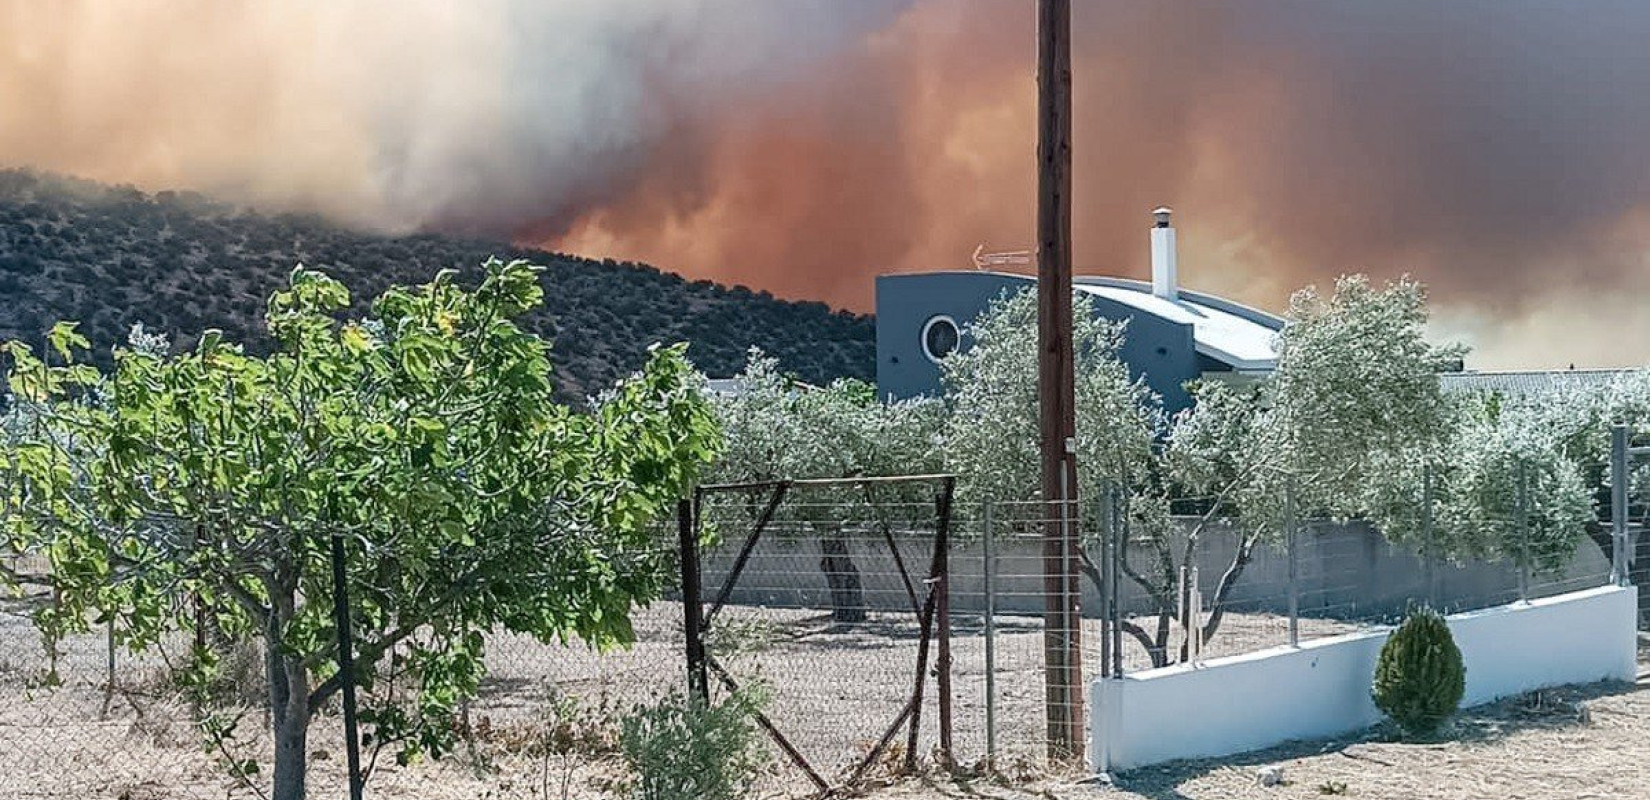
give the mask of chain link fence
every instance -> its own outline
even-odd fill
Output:
[[[1613,578],[1609,538],[1572,535],[1573,548],[1564,559],[1478,561],[1440,556],[1425,538],[1396,545],[1366,523],[1307,520],[1262,538],[1224,518],[1181,517],[1151,535],[1134,524],[1124,499],[1102,490],[1078,504],[974,503],[941,510],[932,484],[916,489],[794,494],[775,504],[754,544],[746,546],[767,505],[759,493],[733,493],[699,504],[706,653],[733,683],[761,688],[772,735],[764,794],[807,793],[818,788],[786,746],[828,785],[899,770],[911,760],[1014,773],[1042,768],[1048,750],[1050,703],[1071,696],[1078,704],[1061,712],[1081,719],[1087,682],[1103,676],[1237,655],[1394,623],[1414,603],[1459,612],[1607,584]],[[226,680],[241,687],[207,709],[193,703],[176,680],[192,642],[176,636],[143,653],[129,653],[103,625],[45,646],[29,616],[52,602],[44,588],[0,601],[0,794],[20,798],[117,797],[134,798],[257,797],[271,756],[262,693],[262,655],[254,646],[224,644]],[[638,705],[687,687],[686,612],[679,593],[634,612],[635,645],[610,651],[505,634],[487,638],[488,677],[462,714],[462,746],[443,760],[402,766],[381,753],[368,785],[371,796],[552,798],[611,795],[624,777],[616,756],[618,720]],[[342,732],[335,708],[319,713],[311,733],[312,796],[344,796]],[[1045,665],[1050,647],[1081,653],[1077,685],[1051,687]],[[1069,591],[1082,619],[1073,631],[1048,626],[1051,589]],[[1532,529],[1525,513],[1478,523],[1514,545]],[[204,746],[202,723],[231,721],[238,727],[232,747]],[[1049,557],[1044,536],[1070,528],[1080,533],[1082,550]],[[676,530],[660,532],[659,548],[676,552]],[[240,781],[235,765],[261,764],[261,773]],[[914,748],[906,735],[911,714],[920,719]],[[725,693],[729,682],[712,677],[713,692]]]

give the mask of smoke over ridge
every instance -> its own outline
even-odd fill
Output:
[[[685,273],[868,309],[873,274],[898,269],[963,268],[975,244],[1014,249],[1029,244],[1034,216],[1033,3],[949,0],[625,1],[431,0],[257,3],[0,0],[0,160],[158,189],[185,187],[268,208],[314,210],[355,225],[393,231],[436,229],[498,234],[591,255],[637,258]],[[1179,213],[1184,283],[1275,308],[1291,288],[1347,271],[1415,275],[1432,286],[1443,332],[1466,336],[1481,348],[1475,365],[1623,364],[1650,361],[1650,304],[1633,300],[1650,288],[1650,54],[1650,7],[1635,3],[1385,1],[1354,6],[1297,0],[1075,3],[1075,253],[1084,272],[1144,276],[1148,209],[1170,203]]]

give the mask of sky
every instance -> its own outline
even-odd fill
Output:
[[[218,3],[214,0],[0,0],[0,161],[158,190],[186,188],[268,210],[311,210],[364,230],[473,232],[590,256],[643,260],[666,270],[869,311],[876,273],[968,267],[970,252],[1029,247],[1035,218],[1035,3],[1030,0],[381,0]],[[1574,5],[1542,1],[1080,0],[1074,4],[1074,255],[1079,273],[1147,277],[1150,209],[1175,207],[1182,285],[1281,311],[1291,290],[1350,272],[1415,277],[1430,287],[1436,336],[1473,345],[1472,368],[1627,366],[1650,361],[1650,4],[1599,0]]]

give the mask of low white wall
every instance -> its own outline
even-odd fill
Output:
[[[1368,727],[1382,718],[1369,696],[1376,660],[1389,630],[1310,641],[1298,648],[1284,647],[1204,662],[1201,666],[1179,665],[1093,682],[1091,760],[1097,770],[1123,770],[1176,759],[1220,756],[1260,749],[1287,741],[1330,737]],[[1633,681],[1636,668],[1636,589],[1608,586],[1451,616],[1447,619],[1466,665],[1465,707],[1545,687],[1610,680]]]

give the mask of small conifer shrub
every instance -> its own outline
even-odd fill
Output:
[[[1431,609],[1421,609],[1411,613],[1385,643],[1379,655],[1373,685],[1373,699],[1378,708],[1400,726],[1407,735],[1424,737],[1435,733],[1443,722],[1457,711],[1464,693],[1465,671],[1462,656],[1443,617]]]

